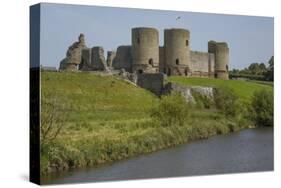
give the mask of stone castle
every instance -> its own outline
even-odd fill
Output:
[[[116,51],[107,51],[107,58],[104,57],[104,51],[102,47],[98,46],[91,48],[86,47],[84,34],[80,34],[78,43],[76,42],[68,48],[66,56],[60,63],[60,70],[68,70],[73,71],[77,70],[86,71],[103,71],[124,70],[130,73],[135,73],[138,75],[145,73],[163,73],[169,76],[173,75],[199,77],[210,77],[224,79],[228,79],[229,55],[229,49],[227,43],[211,41],[208,42],[208,52],[204,52],[192,51],[190,45],[190,32],[185,29],[173,28],[164,30],[164,45],[159,47],[159,34],[157,29],[153,28],[140,27],[138,28],[132,28],[131,45],[123,46],[119,46]]]

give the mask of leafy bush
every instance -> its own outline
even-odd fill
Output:
[[[174,94],[172,94],[167,96],[163,96],[160,101],[158,105],[151,109],[151,117],[156,119],[163,126],[179,125],[180,126],[184,125],[185,120],[188,118],[189,112],[189,106],[186,100],[178,93]]]
[[[240,128],[238,124],[234,122],[229,122],[227,125],[229,129],[231,132],[235,132],[239,130],[240,130]]]
[[[221,111],[225,116],[230,117],[228,116],[234,117],[242,113],[243,109],[242,103],[240,102],[239,98],[231,88],[225,87],[220,87],[215,90],[214,96],[215,104],[217,108],[217,109],[221,110]]]
[[[218,134],[225,134],[229,132],[230,132],[230,131],[229,127],[223,124],[217,124],[215,125],[217,133]]]
[[[210,109],[213,105],[213,103],[214,103],[212,99],[205,95],[202,95],[201,93],[194,91],[192,91],[192,96],[195,98],[196,104],[197,107],[202,108]]]
[[[256,125],[261,126],[273,126],[273,104],[274,106],[273,97],[273,92],[264,89],[255,92],[252,98],[251,106],[253,111],[252,116],[252,118],[256,124]]]

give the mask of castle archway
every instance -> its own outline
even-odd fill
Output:
[[[184,71],[186,77],[188,75],[188,71],[187,67]]]
[[[168,68],[168,76],[172,75],[171,74],[171,68]]]

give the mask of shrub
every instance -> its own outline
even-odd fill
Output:
[[[273,99],[273,92],[264,89],[255,92],[252,98],[251,105],[253,111],[252,116],[253,121],[254,121],[257,126],[273,126],[273,104],[274,106]]]
[[[230,131],[228,126],[227,126],[223,124],[219,124],[219,123],[215,125],[217,133],[218,134],[225,134],[229,132]]]
[[[158,105],[151,109],[151,117],[157,119],[155,120],[159,121],[162,126],[166,126],[177,125],[182,126],[186,120],[189,114],[189,106],[187,102],[179,93],[175,93],[167,96],[163,96],[160,101]]]
[[[243,109],[242,103],[240,102],[239,98],[231,88],[225,87],[220,87],[215,90],[214,97],[216,108],[220,110],[225,116],[230,117],[228,116],[234,117],[241,113],[242,113]]]
[[[229,129],[231,132],[235,132],[239,130],[240,130],[240,128],[238,124],[234,122],[229,122],[227,125]]]
[[[40,140],[43,144],[44,143],[50,142],[56,139],[56,138],[60,133],[64,127],[66,119],[65,118],[65,114],[63,105],[59,102],[59,97],[58,99],[57,95],[52,95],[47,93],[43,93],[44,98],[43,96],[41,103],[41,117],[40,136]]]
[[[192,96],[195,98],[196,106],[200,108],[204,108],[209,109],[213,106],[213,102],[212,99],[206,96],[201,94],[201,93],[194,91],[192,91]]]

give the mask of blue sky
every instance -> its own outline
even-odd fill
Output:
[[[40,60],[42,65],[58,67],[60,60],[64,58],[68,47],[77,40],[79,33],[85,33],[86,43],[87,47],[99,46],[103,46],[105,51],[105,57],[108,50],[115,50],[120,45],[130,45],[131,41],[131,28],[136,27],[153,27],[158,29],[160,45],[163,46],[163,39],[164,29],[169,28],[184,28],[190,30],[190,35],[191,49],[197,51],[207,51],[207,44],[209,40],[224,41],[228,43],[230,50],[230,68],[243,68],[254,62],[267,62],[274,53],[274,20],[270,17],[242,16],[186,12],[121,8],[70,5],[58,4],[49,4],[43,3],[41,6],[41,37]],[[179,15],[182,19],[175,20]]]

